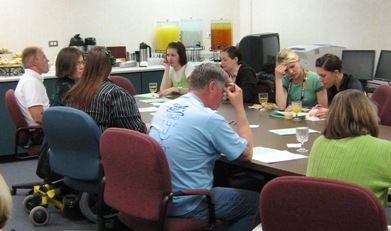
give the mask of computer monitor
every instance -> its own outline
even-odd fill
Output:
[[[263,33],[261,34],[254,34],[248,35],[242,38],[238,45],[238,47],[241,52],[244,63],[253,68],[256,73],[263,71],[269,73],[274,73],[276,57],[280,50],[279,33]]]
[[[384,81],[391,82],[391,51],[387,50],[381,50],[381,52],[378,61],[376,71],[374,77],[374,79]]]
[[[355,78],[360,80],[363,82],[373,79],[374,65],[375,61],[375,50],[343,50],[342,52],[343,72],[351,75]]]

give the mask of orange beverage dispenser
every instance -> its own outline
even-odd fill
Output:
[[[232,24],[231,20],[226,20],[220,19],[222,20],[212,20],[211,23],[211,50],[213,51],[217,51],[223,49],[223,48],[228,46],[232,46]]]
[[[176,21],[167,21],[165,22],[157,22],[156,37],[157,35],[156,42],[157,40],[156,48],[156,52],[165,53],[166,51],[167,45],[171,42],[175,42],[180,40],[180,36],[179,23]]]

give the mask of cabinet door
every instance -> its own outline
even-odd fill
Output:
[[[142,93],[142,88],[141,73],[127,73],[125,74],[112,74],[115,75],[120,75],[125,77],[131,81],[137,93],[138,94]]]
[[[141,88],[142,86],[141,93],[149,93],[149,83],[152,82],[156,82],[158,85],[158,91],[160,90],[160,86],[164,71],[152,71],[150,72],[143,72],[142,75],[142,83]]]

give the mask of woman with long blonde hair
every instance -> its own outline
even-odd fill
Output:
[[[275,72],[276,99],[276,103],[279,110],[284,110],[289,111],[292,109],[288,106],[293,101],[302,101],[303,108],[311,109],[313,107],[318,104],[327,105],[327,93],[326,89],[319,79],[317,73],[306,70],[300,63],[300,58],[292,49],[282,49],[277,56]]]

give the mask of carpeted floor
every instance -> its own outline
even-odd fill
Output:
[[[11,217],[4,229],[4,231],[38,231],[42,230],[49,231],[68,231],[79,230],[77,231],[86,230],[96,230],[96,225],[86,220],[81,214],[75,213],[64,218],[62,211],[52,205],[48,205],[48,209],[50,217],[49,223],[45,226],[37,227],[33,225],[29,218],[29,215],[23,210],[23,200],[28,192],[30,190],[18,189],[17,194],[13,196],[13,201],[14,205]],[[2,174],[9,187],[16,184],[32,182],[40,182],[41,180],[35,173],[37,163],[37,159],[32,160],[18,161],[0,163],[0,174]]]
[[[73,216],[68,216],[64,217],[62,212],[50,204],[48,208],[50,216],[49,223],[45,226],[37,227],[32,224],[27,213],[23,210],[23,200],[26,194],[30,190],[18,189],[16,195],[13,196],[13,203],[14,203],[12,215],[4,229],[4,231],[75,231],[89,231],[96,230],[96,225],[88,221],[80,214],[73,214]],[[40,182],[41,180],[35,173],[37,163],[37,159],[32,160],[5,162],[4,160],[0,160],[0,174],[2,175],[9,186],[22,183],[31,182]],[[386,207],[388,223],[391,224],[391,203]]]

